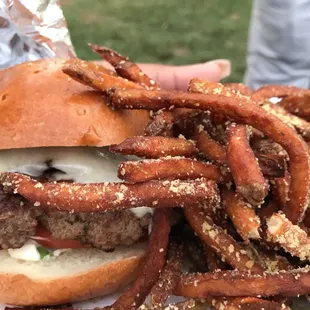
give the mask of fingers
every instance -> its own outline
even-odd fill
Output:
[[[213,81],[219,81],[224,78],[230,75],[231,65],[229,61],[224,59],[222,60],[216,60],[200,64],[196,64],[183,66],[172,66],[156,64],[139,64],[143,71],[157,82],[162,88],[172,90],[186,90],[188,86],[189,82],[192,78],[197,77],[208,80]]]
[[[204,63],[182,66],[173,66],[157,64],[139,64],[142,70],[159,84],[162,88],[170,90],[186,90],[188,86],[190,80],[194,77],[216,82],[220,81],[220,80],[229,76],[231,71],[231,65],[229,60],[219,59],[220,60],[215,60]],[[107,67],[107,68],[111,68],[110,64],[105,61],[96,61],[99,63]]]

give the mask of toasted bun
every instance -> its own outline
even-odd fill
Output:
[[[149,118],[148,113],[144,111],[113,110],[107,106],[103,94],[93,90],[73,80],[61,71],[64,61],[47,59],[26,63],[4,70],[0,72],[0,137],[0,149],[22,148],[48,146],[104,146],[121,142],[130,136],[141,134]]]
[[[85,249],[71,250],[54,259],[44,260],[37,262],[29,262],[12,259],[9,255],[7,251],[0,251],[0,303],[20,306],[33,305],[52,305],[84,300],[95,297],[106,295],[115,291],[131,282],[137,274],[139,265],[145,253],[146,244],[140,244],[127,248],[116,249],[113,253],[108,253],[94,249]]]

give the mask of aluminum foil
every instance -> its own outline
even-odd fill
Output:
[[[0,0],[0,70],[23,62],[32,61],[43,58],[51,58],[55,57],[62,58],[68,58],[76,56],[74,50],[70,37],[69,31],[61,8],[58,0]]]

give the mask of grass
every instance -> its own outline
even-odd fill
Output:
[[[251,7],[251,1],[237,0],[231,1],[215,0],[80,0],[63,0],[63,7],[76,51],[79,57],[86,59],[98,59],[96,55],[92,53],[87,45],[88,41],[110,47],[123,54],[128,56],[137,62],[148,62],[172,64],[187,64],[201,62],[219,58],[229,58],[232,62],[233,70],[229,81],[241,81],[245,70],[245,64],[246,48]]]

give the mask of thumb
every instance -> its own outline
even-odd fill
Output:
[[[226,77],[230,75],[231,69],[231,65],[230,60],[222,59],[210,61],[205,63],[181,66],[172,66],[156,64],[139,64],[143,72],[147,74],[159,84],[162,88],[172,90],[186,90],[188,86],[189,82],[193,78],[200,78],[211,81],[217,82]]]

